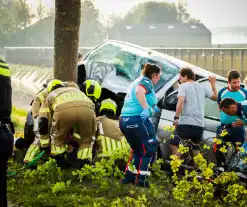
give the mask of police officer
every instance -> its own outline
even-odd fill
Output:
[[[11,119],[10,117],[12,109],[12,89],[11,84],[10,71],[8,66],[7,63],[0,59],[0,95],[1,99],[0,104],[0,206],[3,207],[7,207],[7,197],[6,193],[7,189],[7,170],[8,160],[12,154],[13,150],[13,143],[14,139],[13,135],[14,131],[13,124],[11,123]]]

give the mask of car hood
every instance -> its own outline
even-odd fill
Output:
[[[105,88],[111,91],[116,94],[119,93],[127,93],[127,90],[130,85],[133,81],[129,80],[126,78],[122,76],[118,76],[116,75],[116,71],[111,71],[113,72],[108,73],[105,77],[101,85],[102,88]]]

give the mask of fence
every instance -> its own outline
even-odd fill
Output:
[[[172,56],[173,56],[195,65],[209,70],[221,75],[225,76],[228,70],[234,68],[240,70],[243,76],[245,76],[247,72],[247,48],[149,48]],[[49,67],[53,67],[53,47],[5,47],[5,58],[8,63],[17,64],[39,65],[43,65]],[[84,55],[91,50],[91,47],[81,47],[80,50]]]
[[[3,57],[4,55],[4,48],[0,48],[0,57]]]

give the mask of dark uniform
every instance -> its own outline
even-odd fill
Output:
[[[10,117],[12,108],[12,91],[10,75],[10,71],[8,66],[4,61],[0,59],[0,95],[1,99],[0,104],[0,206],[3,207],[7,207],[7,198],[6,194],[7,184],[7,177],[6,179],[7,171],[7,164],[8,160],[12,154],[13,150],[13,143],[14,139],[12,133],[14,132],[13,125],[12,125]]]

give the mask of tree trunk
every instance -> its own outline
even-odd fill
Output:
[[[54,77],[63,81],[75,81],[76,83],[77,77],[77,62],[79,39],[79,34],[81,11],[81,0],[55,0],[55,20],[54,43]]]

